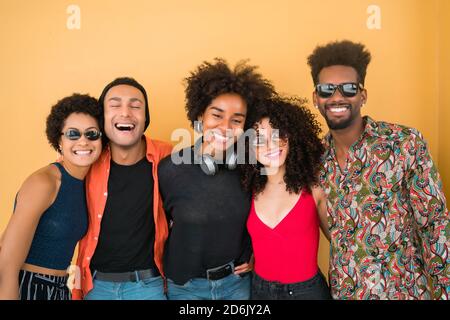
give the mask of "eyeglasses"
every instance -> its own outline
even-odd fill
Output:
[[[257,134],[254,138],[251,144],[255,147],[264,147],[269,145],[269,142],[265,135],[261,134]],[[280,137],[279,132],[279,130],[274,130],[271,135],[270,139],[273,144],[280,146],[284,146],[287,142],[287,138]]]
[[[353,97],[358,93],[358,89],[363,90],[364,88],[361,83],[342,83],[337,85],[328,83],[324,84],[317,84],[316,87],[316,91],[319,97],[324,98],[329,98],[333,96],[336,90],[337,88],[343,96],[350,98]]]
[[[61,135],[63,135],[70,140],[71,140],[75,141],[80,139],[83,134],[87,139],[91,141],[95,141],[99,139],[102,135],[102,134],[99,130],[95,129],[89,129],[82,133],[77,129],[72,128],[65,131],[67,132],[62,132]]]

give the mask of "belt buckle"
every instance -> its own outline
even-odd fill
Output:
[[[150,278],[155,277],[159,275],[152,267],[151,269],[135,271],[130,274],[130,281],[135,282],[136,282],[149,279]]]
[[[227,264],[227,265],[215,268],[209,269],[206,271],[207,279],[210,280],[218,280],[223,278],[229,275],[233,272],[233,269],[231,264]]]
[[[132,272],[129,274],[129,278],[131,282],[138,282],[138,277],[136,276],[136,272]]]

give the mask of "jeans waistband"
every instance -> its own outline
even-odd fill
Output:
[[[253,285],[258,287],[261,289],[267,289],[271,288],[273,289],[286,291],[297,290],[301,290],[316,284],[318,280],[319,281],[325,281],[323,274],[319,271],[316,275],[309,279],[304,281],[293,283],[289,283],[287,284],[275,281],[270,281],[263,278],[254,273],[253,280],[254,281]]]
[[[94,271],[93,275],[93,279],[102,281],[115,282],[137,282],[161,275],[155,268],[150,268],[152,269],[141,270],[129,272],[113,273],[107,273],[96,271]]]
[[[202,275],[202,277],[206,278],[209,280],[219,280],[224,278],[228,276],[234,272],[234,265],[233,261],[228,263],[214,268],[207,269]]]

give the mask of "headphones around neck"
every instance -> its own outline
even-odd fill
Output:
[[[203,172],[208,175],[215,175],[219,170],[219,164],[222,164],[222,161],[219,161],[212,156],[208,154],[200,154],[202,142],[202,137],[195,142],[193,150],[194,158],[194,163],[199,164]],[[226,151],[226,156],[224,166],[229,170],[234,170],[237,166],[237,155],[234,150],[234,146]],[[229,151],[232,149],[232,152]]]

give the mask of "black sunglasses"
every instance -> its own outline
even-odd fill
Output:
[[[70,140],[76,140],[80,139],[83,134],[87,139],[91,141],[95,141],[99,139],[102,135],[102,134],[99,130],[95,129],[89,129],[82,133],[77,129],[73,128],[66,130],[66,132],[62,132],[61,135],[63,135],[69,139]]]
[[[358,93],[358,89],[363,90],[364,88],[361,83],[342,83],[337,85],[328,83],[324,84],[317,84],[316,87],[316,91],[319,97],[324,98],[328,98],[333,96],[336,90],[337,88],[343,96],[350,98],[353,97]]]

